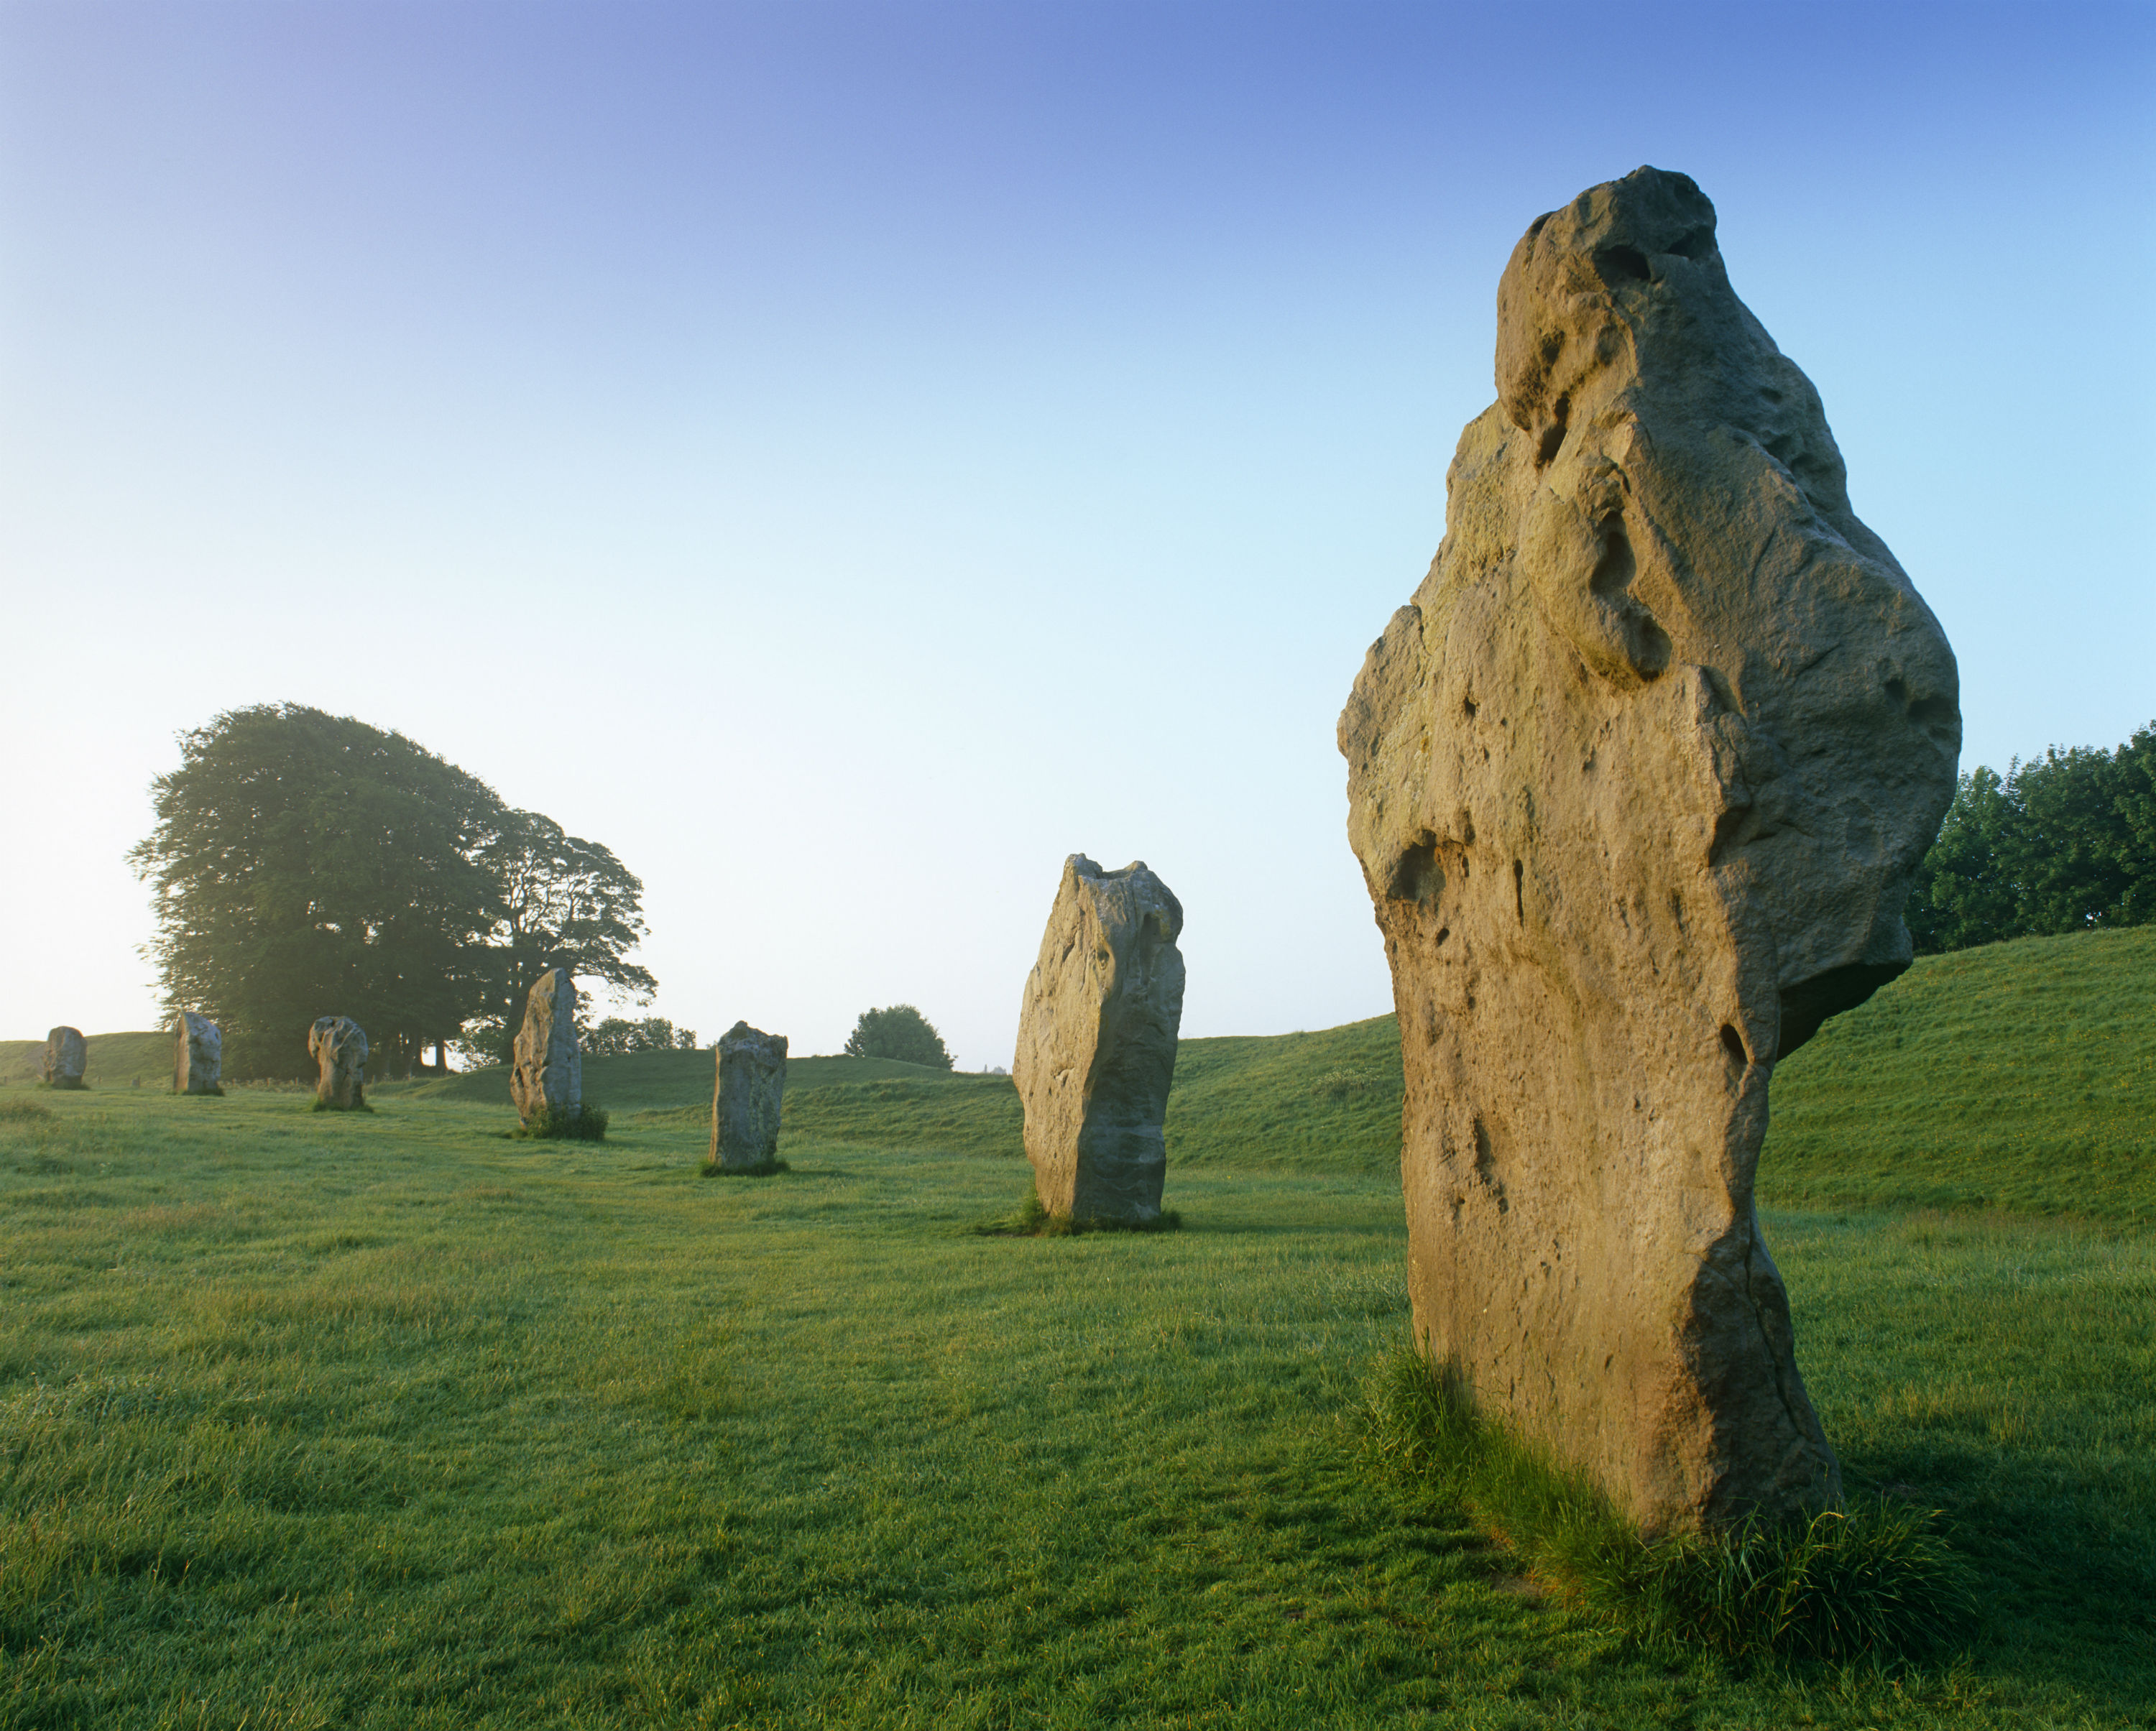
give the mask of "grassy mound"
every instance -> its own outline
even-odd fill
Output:
[[[172,1037],[169,1031],[157,1030],[86,1036],[85,1084],[90,1088],[170,1087],[173,1073],[174,1055]],[[13,1086],[36,1082],[42,1065],[45,1042],[40,1039],[0,1042],[0,1085]]]
[[[716,1079],[715,1057],[710,1049],[639,1052],[583,1058],[583,1072],[585,1093],[601,1095],[623,1112],[710,1108]],[[931,1081],[980,1079],[894,1060],[835,1057],[789,1058],[788,1067],[788,1092],[829,1084],[898,1079]],[[507,1066],[493,1066],[414,1083],[404,1098],[509,1106],[511,1100]]]
[[[1774,1074],[1771,1124],[1758,1173],[1762,1200],[1782,1206],[1892,1205],[2080,1215],[2147,1223],[2156,1215],[2156,927],[2007,942],[1925,959],[1863,1006],[1834,1019]]]

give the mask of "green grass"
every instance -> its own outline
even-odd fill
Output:
[[[1772,1078],[1772,1124],[1759,1169],[1762,1195],[1789,1204],[1997,1208],[2156,1223],[2156,926],[2057,938],[2032,938],[1919,960],[1908,973],[1859,1008],[1832,1020]]]
[[[2155,1248],[2145,1235],[1992,1217],[1800,1213],[1770,1216],[1808,1376],[1856,1491],[1935,1508],[1978,1578],[1969,1649],[1911,1673],[1752,1667],[1701,1650],[1673,1656],[1545,1591],[1454,1506],[1368,1470],[1358,1450],[1359,1379],[1404,1336],[1404,1235],[1396,1184],[1358,1172],[1200,1165],[1172,1176],[1183,1232],[999,1240],[964,1232],[1010,1195],[1013,1161],[884,1153],[788,1134],[789,1171],[750,1186],[701,1182],[701,1127],[619,1122],[606,1145],[506,1142],[494,1107],[385,1095],[372,1116],[311,1114],[304,1096],[249,1090],[219,1101],[136,1094],[39,1095],[48,1115],[0,1123],[0,1725],[694,1725],[2129,1726],[2156,1714],[2156,1430]]]
[[[1697,1624],[1737,1591],[1603,1595],[1450,1487],[1370,1467],[1363,1385],[1404,1343],[1404,1227],[1383,1120],[1398,1113],[1389,1020],[1276,1040],[1186,1042],[1170,1119],[1173,1234],[973,1237],[1020,1180],[1007,1080],[796,1062],[779,1171],[754,1185],[707,1184],[709,1053],[590,1061],[616,1115],[604,1144],[508,1140],[501,1072],[369,1088],[373,1114],[314,1114],[301,1088],[181,1099],[159,1090],[0,1091],[0,1727],[670,1726],[2149,1727],[2156,1713],[2156,1233],[2134,1205],[2148,1113],[2145,935],[2030,942],[1925,962],[1783,1068],[1762,1186],[1768,1232],[1793,1296],[1800,1362],[1860,1510],[1905,1511],[1969,1565],[1968,1632],[1912,1668],[1747,1657],[1744,1626]]]
[[[1967,1637],[1974,1611],[1969,1567],[1938,1535],[1939,1511],[1918,1508],[1897,1495],[1859,1496],[1800,1522],[1749,1521],[1732,1530],[1679,1534],[1650,1544],[1586,1476],[1491,1424],[1411,1346],[1402,1346],[1373,1379],[1367,1421],[1373,1453],[1435,1500],[1469,1508],[1544,1585],[1672,1653],[1699,1645],[1740,1660],[1799,1659],[1896,1666],[1938,1655]]]

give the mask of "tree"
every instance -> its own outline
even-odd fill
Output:
[[[953,1061],[937,1029],[912,1005],[901,1004],[881,1009],[872,1008],[862,1013],[843,1048],[846,1055],[889,1058],[945,1069],[953,1068]]]
[[[653,1017],[635,1021],[610,1016],[580,1036],[581,1048],[586,1055],[600,1056],[624,1055],[643,1051],[694,1050],[699,1045],[695,1031],[685,1027],[676,1030],[666,1018]]]
[[[396,733],[289,704],[229,711],[181,738],[182,767],[154,781],[157,826],[128,856],[138,875],[155,884],[158,937],[145,951],[158,965],[167,1009],[197,1009],[221,1025],[226,1072],[236,1078],[306,1074],[308,1028],[322,1014],[349,1015],[367,1032],[372,1074],[405,1074],[429,1043],[506,1055],[531,983],[556,965],[648,1002],[656,981],[624,955],[644,935],[639,883],[605,847],[571,836],[541,814],[508,809],[485,784]]]
[[[657,989],[653,975],[625,958],[646,933],[640,905],[642,883],[604,846],[569,835],[552,820],[535,812],[505,809],[475,854],[495,888],[495,920],[476,963],[480,977],[480,1000],[460,1042],[468,1052],[489,1061],[510,1062],[528,992],[545,970],[560,965],[582,979],[596,980],[634,1003],[649,1003]]]
[[[167,1010],[196,1009],[221,1025],[226,1073],[237,1078],[305,1074],[311,1023],[323,1014],[348,1014],[367,1030],[377,1073],[406,1067],[425,1043],[453,1037],[477,1003],[473,950],[492,922],[493,879],[475,850],[496,826],[501,802],[485,785],[398,734],[290,704],[235,709],[181,737],[182,766],[152,782],[157,825],[127,856],[138,876],[154,884],[158,935],[145,951],[158,965]]]
[[[1906,915],[1917,950],[1928,953],[2010,938],[2141,924],[2156,918],[2156,724],[2111,752],[2097,748],[2049,749],[2040,761],[2011,762],[2005,777],[1982,766],[1962,778],[1939,834],[1912,881]]]

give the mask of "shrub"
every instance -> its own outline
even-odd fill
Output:
[[[1702,1645],[1733,1657],[1887,1662],[1919,1657],[1948,1642],[1974,1614],[1967,1567],[1932,1529],[1936,1515],[1875,1498],[1798,1522],[1750,1521],[1728,1530],[1647,1541],[1582,1473],[1560,1466],[1475,1413],[1464,1391],[1405,1346],[1382,1365],[1367,1401],[1367,1442],[1377,1457],[1414,1481],[1465,1506],[1551,1586],[1643,1640]]]
[[[544,1106],[529,1119],[510,1132],[512,1139],[547,1139],[603,1140],[609,1116],[606,1110],[594,1104],[586,1103],[579,1109],[562,1110]]]
[[[872,1008],[862,1013],[843,1048],[846,1056],[881,1058],[949,1070],[955,1063],[938,1032],[914,1006],[900,1003],[886,1008]]]

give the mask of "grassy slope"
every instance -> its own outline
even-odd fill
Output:
[[[90,1088],[156,1086],[169,1088],[173,1070],[173,1042],[168,1030],[90,1035],[86,1037],[87,1059],[85,1079]],[[42,1040],[0,1042],[0,1085],[15,1085],[35,1081],[41,1068],[44,1047]]]
[[[371,1117],[322,1118],[295,1095],[249,1091],[217,1100],[135,1093],[0,1098],[0,1726],[329,1727],[787,1725],[1712,1728],[2142,1726],[2156,1713],[2156,1427],[2149,1401],[2156,1245],[2048,1223],[1791,1214],[1771,1219],[1815,1395],[1856,1484],[1903,1484],[1946,1507],[1982,1573],[1983,1625],[1958,1666],[1902,1679],[1753,1673],[1638,1652],[1528,1589],[1466,1524],[1369,1477],[1352,1455],[1353,1378],[1403,1328],[1401,1212],[1389,1176],[1195,1165],[1177,1180],[1187,1230],[1152,1238],[975,1239],[957,1228],[1009,1202],[1004,1165],[799,1142],[777,1179],[700,1180],[701,1127],[636,1122],[604,1145],[511,1143],[493,1105],[390,1095]]]
[[[1858,1009],[1833,1020],[1774,1076],[1771,1126],[1759,1171],[1762,1197],[1783,1203],[1988,1207],[2156,1222],[2156,927],[2058,938],[2033,938],[1920,960],[1908,973]]]

